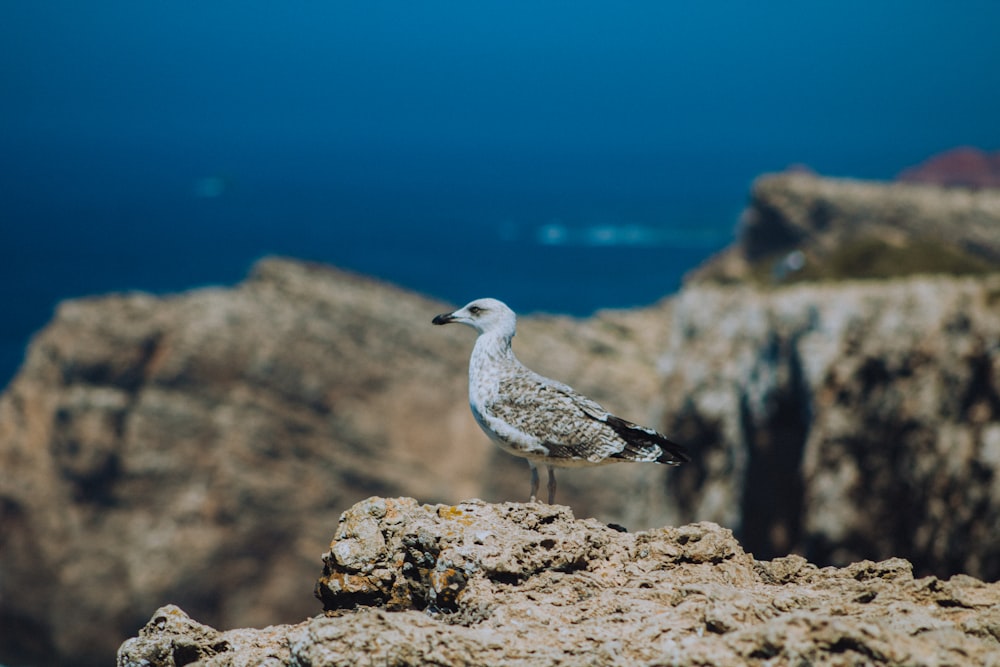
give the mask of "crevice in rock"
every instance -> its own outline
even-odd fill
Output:
[[[176,667],[182,667],[197,661],[202,657],[198,646],[186,643],[174,644],[171,657]]]
[[[18,614],[8,613],[0,613],[0,628],[4,628],[0,635],[0,657],[4,664],[21,665],[46,664],[51,658],[55,649],[50,631],[37,621]]]
[[[722,446],[725,441],[722,428],[719,423],[706,419],[689,399],[683,407],[663,429],[678,442],[684,443],[691,455],[691,462],[675,468],[667,484],[667,492],[677,505],[682,516],[689,520],[695,519],[698,500],[711,474],[706,465],[705,460],[707,453]]]
[[[979,420],[996,420],[1000,414],[1000,395],[992,382],[993,365],[991,356],[984,351],[968,359],[970,370],[970,379],[964,390],[960,399],[960,412],[966,419],[975,418]],[[971,414],[976,407],[981,405],[986,408],[985,414],[977,415]]]
[[[565,573],[569,573],[586,570],[589,566],[589,561],[584,557],[581,556],[562,563],[554,564],[551,568],[552,570]]]
[[[801,468],[802,459],[811,424],[811,393],[804,372],[798,348],[799,333],[786,341],[771,340],[771,363],[784,366],[786,380],[774,389],[769,397],[767,414],[763,422],[758,423],[748,404],[748,396],[744,394],[740,402],[740,424],[749,450],[742,499],[743,519],[739,537],[748,549],[764,560],[788,554],[799,541],[801,529],[804,491]]]
[[[82,503],[110,507],[115,505],[114,487],[121,475],[121,460],[119,455],[115,452],[109,454],[105,459],[102,466],[85,476],[75,479],[74,498]]]
[[[523,578],[519,573],[494,571],[488,573],[489,579],[500,584],[515,586],[522,584]]]
[[[802,233],[789,224],[784,213],[779,207],[773,206],[762,198],[755,197],[752,204],[754,218],[752,224],[745,225],[742,231],[741,240],[746,258],[752,262],[774,253],[797,246],[802,240]]]

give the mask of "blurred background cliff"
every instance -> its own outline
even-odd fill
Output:
[[[661,428],[694,449],[695,461],[677,470],[628,465],[562,475],[559,498],[578,514],[641,529],[694,520],[722,522],[760,559],[796,551],[821,564],[902,555],[922,573],[1000,578],[1000,102],[997,4],[805,7],[787,2],[746,9],[720,4],[607,6],[596,3],[357,4],[74,4],[42,1],[6,7],[0,26],[0,290],[5,310],[0,335],[0,558],[0,664],[106,664],[115,647],[167,601],[220,628],[294,621],[319,611],[310,596],[318,561],[341,511],[368,495],[411,495],[424,502],[524,500],[526,466],[489,445],[469,415],[464,382],[472,332],[430,327],[432,315],[477,296],[500,297],[523,314],[515,348],[528,365],[576,386],[626,417]]]

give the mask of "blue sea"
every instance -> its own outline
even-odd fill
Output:
[[[458,304],[483,296],[502,298],[521,313],[544,311],[584,316],[600,308],[646,305],[678,289],[683,274],[729,242],[749,185],[740,174],[731,175],[729,184],[695,187],[662,167],[651,177],[648,163],[618,170],[619,183],[592,182],[592,171],[551,159],[541,167],[542,155],[505,168],[522,170],[519,183],[495,183],[493,169],[476,169],[471,157],[420,171],[381,179],[365,175],[353,159],[345,169],[340,160],[306,148],[246,154],[227,169],[205,170],[195,145],[184,151],[168,145],[145,150],[106,145],[91,168],[68,161],[64,143],[55,147],[33,146],[4,190],[5,210],[0,281],[6,323],[0,336],[0,381],[6,382],[19,365],[29,336],[45,324],[60,299],[133,290],[166,294],[206,285],[231,285],[242,279],[257,258],[281,255],[333,264]],[[94,147],[78,146],[73,155],[97,155]]]
[[[1000,2],[946,3],[918,0],[905,6],[849,0],[830,5],[705,3],[505,2],[338,3],[170,2],[31,0],[0,7],[0,387],[14,374],[31,334],[46,324],[61,299],[129,290],[172,293],[200,286],[236,284],[262,255],[278,254],[335,264],[458,304],[480,296],[500,297],[521,313],[542,311],[586,315],[598,308],[646,305],[676,290],[684,273],[730,242],[753,177],[800,163],[830,175],[885,179],[932,154],[960,145],[1000,149],[1000,89],[988,74],[1000,70],[996,39]]]

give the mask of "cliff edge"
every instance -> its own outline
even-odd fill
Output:
[[[137,637],[127,640],[118,651],[118,667],[281,665],[671,665],[900,665],[1000,664],[1000,584],[987,584],[967,576],[914,578],[908,561],[859,562],[845,568],[819,568],[796,556],[760,562],[743,550],[730,531],[708,522],[631,534],[592,520],[576,520],[567,507],[535,504],[467,502],[456,505],[421,505],[411,498],[369,498],[341,515],[316,589],[328,612],[297,624],[221,632],[197,622],[175,606],[159,608]]]
[[[764,175],[754,181],[747,206],[742,215],[736,242],[686,276],[687,283],[753,283],[767,285],[806,281],[896,277],[930,273],[958,275],[983,274],[1000,270],[1000,189],[969,190],[922,183],[887,183],[822,177],[798,171]]]

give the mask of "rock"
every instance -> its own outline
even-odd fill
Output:
[[[933,156],[918,165],[904,169],[896,178],[903,182],[935,184],[950,187],[983,188],[1000,188],[1000,151],[988,152],[972,147],[958,147]]]
[[[430,319],[448,306],[379,282],[326,267],[285,260],[265,260],[237,288],[198,290],[171,297],[129,294],[66,302],[32,344],[24,366],[0,399],[0,597],[0,620],[15,632],[0,632],[0,663],[71,662],[100,665],[167,597],[211,624],[230,627],[288,622],[308,615],[312,605],[303,593],[332,518],[351,504],[372,494],[402,494],[453,502],[475,496],[501,500],[528,497],[526,464],[498,451],[479,430],[467,407],[467,361],[474,337],[431,326]],[[526,321],[522,332],[544,358],[536,367],[566,377],[636,420],[652,420],[645,407],[659,389],[645,313],[577,323],[565,317]],[[600,476],[607,487],[592,493],[594,473],[562,478],[559,499],[611,521],[656,525],[664,514],[656,503],[636,503],[619,489],[640,487],[651,499],[662,498],[662,470],[620,469]]]
[[[737,242],[689,274],[685,280],[691,284],[704,282],[777,284],[806,280],[837,280],[859,278],[881,278],[930,273],[963,275],[1000,271],[1000,190],[971,191],[908,183],[885,184],[845,179],[824,178],[798,171],[762,176],[754,182],[748,206],[743,214]]]
[[[919,573],[944,575],[962,572],[993,580],[1000,574],[1000,428],[1000,275],[981,279],[918,278],[875,283],[862,282],[799,286],[776,290],[690,286],[673,301],[672,327],[659,367],[663,374],[665,430],[696,452],[696,462],[679,469],[669,489],[680,509],[677,520],[713,520],[734,529],[751,551],[766,558],[796,551],[823,565],[902,556],[911,560]]]
[[[254,665],[262,667],[275,667],[288,664],[289,653],[286,636],[293,626],[272,626],[262,629],[244,629],[222,632],[193,620],[181,609],[175,605],[167,605],[156,610],[150,620],[139,632],[138,636],[127,640],[119,649],[118,664],[130,667],[151,667],[159,665],[174,667],[215,664],[238,665]]]
[[[246,627],[299,621],[315,610],[306,593],[333,517],[364,497],[404,495],[453,504],[474,496],[490,501],[522,500],[528,495],[525,463],[498,451],[480,432],[467,409],[466,366],[472,335],[429,326],[430,317],[448,307],[388,285],[324,267],[283,260],[266,260],[243,283],[231,289],[206,289],[164,298],[135,294],[67,302],[34,341],[23,369],[0,399],[0,616],[0,663],[106,664],[115,647],[168,599],[214,627]],[[569,383],[626,418],[656,426],[696,452],[695,462],[671,471],[651,464],[568,471],[560,477],[559,499],[579,515],[638,529],[710,520],[733,529],[748,549],[765,559],[796,552],[821,565],[905,556],[919,575],[999,577],[1000,377],[997,278],[914,277],[906,280],[804,284],[784,288],[690,285],[676,298],[643,310],[603,312],[584,321],[561,317],[524,318],[514,345],[529,366]],[[385,587],[383,575],[345,569],[342,589],[359,600],[383,600],[387,610],[420,606],[420,590]],[[354,568],[381,552],[369,522],[335,552],[342,568]],[[434,606],[455,606],[451,594],[475,582],[455,567],[427,579]]]
[[[592,520],[576,520],[568,508],[535,504],[469,502],[456,505],[422,505],[410,498],[370,498],[345,511],[327,554],[318,590],[328,612],[295,625],[219,632],[193,621],[173,605],[159,609],[137,637],[124,642],[118,654],[118,666],[233,665],[422,665],[426,664],[589,665],[671,664],[678,665],[868,664],[891,665],[1000,664],[1000,584],[987,584],[970,577],[914,579],[908,561],[860,562],[845,568],[819,568],[796,556],[759,562],[743,551],[731,532],[709,522],[626,534]],[[364,594],[344,588],[341,582],[350,577],[366,578],[370,590]]]
[[[331,515],[373,492],[407,490],[426,499],[469,492],[490,451],[466,446],[477,426],[465,423],[464,360],[449,335],[434,336],[428,318],[443,306],[369,279],[301,263],[275,261],[259,264],[248,281],[236,289],[206,289],[167,299],[135,294],[63,303],[51,325],[35,338],[25,365],[0,402],[0,571],[13,574],[0,580],[3,614],[26,632],[3,634],[0,662],[52,660],[51,654],[73,657],[74,664],[103,664],[118,646],[166,596],[222,625],[250,625],[305,617],[311,606],[302,594]],[[425,411],[436,419],[406,423],[407,416]],[[19,646],[23,638],[41,636],[43,647]],[[238,584],[257,581],[251,596]],[[427,321],[426,336],[415,323]]]

